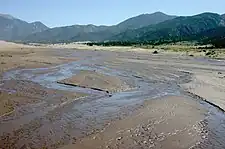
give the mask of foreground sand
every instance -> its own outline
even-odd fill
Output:
[[[221,110],[225,108],[225,62],[206,59],[201,57],[191,57],[181,53],[159,51],[157,55],[151,54],[155,49],[150,50],[126,47],[88,47],[80,44],[66,45],[44,45],[32,46],[1,42],[0,87],[0,147],[5,148],[75,148],[79,149],[100,148],[175,148],[224,148],[225,117]],[[112,93],[109,97],[108,92]],[[207,100],[207,103],[202,100]]]
[[[86,138],[82,139],[74,145],[70,145],[62,148],[63,149],[74,149],[72,148],[81,149],[114,149],[119,148],[123,149],[156,148],[166,149],[171,148],[171,149],[190,148],[198,144],[202,141],[202,137],[207,137],[199,135],[204,132],[204,124],[199,121],[203,116],[204,111],[198,109],[197,103],[194,101],[190,101],[183,97],[169,96],[165,97],[145,102],[143,107],[130,117],[107,124],[109,125],[102,132],[98,133]],[[193,117],[190,119],[187,117]]]

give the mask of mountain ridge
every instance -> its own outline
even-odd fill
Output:
[[[149,20],[151,20],[151,24],[157,24],[164,21],[176,18],[177,16],[168,15],[162,12],[159,11],[154,13],[149,13],[141,14],[137,16],[132,17],[121,22],[116,25],[120,27],[118,28],[126,28],[124,27],[131,29],[140,28],[145,26],[150,25],[148,21]],[[141,24],[138,22],[142,22]]]
[[[29,23],[25,21],[18,19],[10,15],[6,14],[0,14],[0,40],[18,40],[28,35],[36,32],[40,32],[46,29],[48,29],[49,28],[42,23],[40,22],[35,22]]]
[[[0,13],[0,17],[3,17],[9,19],[17,19],[11,15],[7,14]]]
[[[151,14],[144,14],[138,15],[134,17],[129,18],[115,25],[110,26],[102,25],[95,25],[91,24],[83,25],[75,25],[49,28],[39,21],[29,23],[25,21],[16,18],[10,15],[6,14],[0,14],[0,40],[7,40],[27,42],[35,42],[50,43],[65,42],[88,41],[102,42],[103,41],[137,41],[166,40],[182,39],[201,32],[223,26],[225,26],[225,14],[220,15],[215,13],[211,13],[207,12],[192,16],[176,16],[168,15],[164,13],[160,12],[156,12]]]
[[[184,16],[182,16],[171,20],[165,21],[156,25],[151,25],[141,28],[133,30],[129,30],[120,34],[117,35],[111,38],[111,40],[160,40],[158,39],[169,40],[175,37],[179,37],[181,38],[199,32],[225,25],[223,18],[221,15],[214,13],[203,13],[198,15],[182,17]]]
[[[149,14],[145,14],[139,15],[135,17],[130,18],[115,25],[109,26],[101,26],[103,25],[97,26],[92,24],[86,25],[76,25],[51,28],[42,32],[35,33],[28,36],[23,40],[25,40],[29,42],[37,41],[42,42],[55,42],[76,41],[101,41],[109,39],[110,37],[122,32],[128,29],[133,29],[152,24],[156,24],[159,22],[163,22],[163,21],[175,18],[177,16],[173,16],[167,15],[161,12],[155,12],[157,13]],[[153,17],[155,16],[156,18]]]

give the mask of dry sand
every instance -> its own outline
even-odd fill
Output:
[[[76,59],[72,57],[63,57],[56,54],[58,53],[52,54],[52,50],[44,47],[39,47],[20,44],[10,43],[4,41],[0,41],[0,75],[1,77],[1,73],[6,71],[7,70],[20,67],[23,68],[30,68],[45,67],[62,63],[65,63],[70,61],[74,61],[78,59],[78,56]]]

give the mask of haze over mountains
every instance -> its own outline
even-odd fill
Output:
[[[116,25],[110,26],[96,26],[91,24],[89,25],[78,25],[59,27],[53,28],[49,28],[40,22],[28,23],[9,15],[0,14],[0,40],[9,40],[27,42],[55,43],[60,42],[90,41],[107,41],[111,40],[116,41],[141,41],[164,40],[178,40],[185,39],[191,37],[201,37],[196,34],[203,33],[206,35],[207,30],[217,30],[218,27],[221,31],[225,25],[225,14],[221,15],[214,13],[204,13],[197,15],[185,17],[180,17],[168,15],[161,12],[157,12],[152,14],[144,14],[134,17],[128,19]],[[216,31],[215,32],[211,32],[211,34],[220,33]]]

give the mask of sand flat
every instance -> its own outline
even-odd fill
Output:
[[[104,91],[113,92],[125,91],[126,90],[129,88],[127,84],[126,86],[126,83],[122,81],[118,78],[114,76],[105,75],[98,72],[85,70],[82,71],[70,78],[64,80],[58,81],[60,83],[69,84],[82,87],[90,88],[94,88],[99,89]]]
[[[216,105],[225,110],[225,73],[218,74],[219,70],[218,72],[212,72],[214,73],[206,72],[199,72],[193,77],[193,81],[183,85],[184,88],[190,92],[195,94]]]

